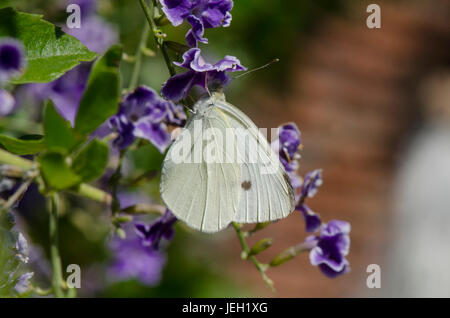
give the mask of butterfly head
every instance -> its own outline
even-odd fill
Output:
[[[216,90],[211,92],[210,100],[211,98],[212,102],[215,102],[221,100],[221,101],[225,101],[225,96],[222,90],[220,89],[221,90]]]

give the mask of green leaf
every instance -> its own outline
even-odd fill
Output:
[[[44,121],[44,128],[45,142],[49,150],[53,150],[66,153],[72,150],[83,141],[84,138],[74,131],[71,126],[69,122],[64,119],[55,109],[53,104],[50,100],[46,106],[45,110]]]
[[[76,174],[75,174],[67,163],[63,154],[55,152],[51,152],[41,155],[38,160],[40,165],[41,173],[47,185],[52,188],[57,190],[61,190],[69,188],[81,182],[81,178]]]
[[[45,149],[45,145],[44,141],[42,137],[33,139],[26,136],[19,138],[10,137],[5,135],[0,135],[0,144],[3,145],[5,149],[12,153],[19,155],[32,155],[40,152]]]
[[[90,61],[94,59],[97,54],[90,51],[75,38],[63,32],[59,27],[55,27],[52,23],[43,20],[41,15],[18,12],[11,8],[0,9],[0,37],[12,37],[18,39],[24,44],[27,64],[25,72],[22,76],[12,81],[15,84],[38,82],[49,82],[56,79],[83,61]]]
[[[134,165],[136,170],[140,170],[144,172],[157,171],[161,169],[162,163],[164,159],[164,154],[161,154],[155,146],[151,144],[147,144],[135,150],[131,150],[126,153],[130,158]]]
[[[90,181],[100,177],[105,169],[108,162],[109,149],[106,143],[94,139],[85,147],[81,151],[75,158],[73,162],[72,167],[73,171],[80,176],[84,182]]]
[[[77,115],[75,122],[75,130],[83,134],[88,134],[92,132],[109,118],[117,112],[120,94],[120,81],[118,69],[122,54],[122,48],[118,44],[110,48],[94,65],[90,75],[86,90],[81,100]]]

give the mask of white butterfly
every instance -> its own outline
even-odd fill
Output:
[[[226,102],[223,93],[214,93],[211,97],[200,100],[194,105],[194,113],[189,119],[182,132],[170,147],[163,164],[160,188],[162,198],[167,207],[180,219],[192,228],[205,232],[218,232],[232,222],[245,223],[265,222],[284,218],[295,208],[294,193],[289,179],[278,157],[253,122],[242,112],[232,105]]]

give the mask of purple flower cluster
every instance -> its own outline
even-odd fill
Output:
[[[300,156],[297,152],[301,145],[301,134],[295,123],[289,123],[279,127],[278,134],[278,139],[272,145],[274,150],[278,152],[280,160],[289,176],[296,195],[296,210],[300,211],[305,221],[306,232],[315,232],[320,229],[320,234],[316,236],[311,236],[306,239],[306,244],[315,246],[310,250],[310,260],[312,265],[318,266],[325,275],[329,277],[334,277],[349,271],[349,264],[345,257],[348,253],[350,244],[349,231],[350,233],[350,224],[346,222],[334,220],[327,224],[323,224],[320,218],[305,202],[306,198],[311,198],[317,193],[318,189],[322,184],[322,170],[318,169],[307,173],[303,179],[298,175],[299,161]]]
[[[111,265],[109,268],[108,273],[112,280],[126,280],[134,278],[143,284],[151,286],[156,284],[160,281],[163,267],[165,263],[165,257],[158,251],[152,250],[142,245],[141,240],[131,233],[127,233],[127,238],[125,239],[115,238],[111,244],[111,249],[113,253],[113,260]]]
[[[158,250],[160,243],[163,238],[167,240],[171,240],[175,233],[173,227],[177,220],[177,218],[168,210],[166,210],[165,214],[151,225],[147,225],[143,223],[136,223],[135,227],[137,235],[141,238],[142,245],[147,246],[154,250]]]
[[[118,113],[110,119],[109,123],[111,128],[120,134],[113,143],[122,150],[132,144],[136,137],[148,140],[162,152],[171,144],[171,136],[169,130],[169,126],[184,126],[186,119],[186,115],[181,105],[176,105],[161,98],[158,95],[154,90],[145,86],[140,86],[133,92],[126,95],[120,105]]]
[[[230,12],[233,7],[233,0],[160,0],[163,11],[170,22],[175,26],[182,24],[185,20],[191,25],[191,29],[186,33],[186,41],[191,48],[183,54],[183,62],[174,64],[187,70],[186,72],[172,76],[163,86],[161,90],[162,96],[175,102],[187,97],[192,87],[197,85],[207,91],[209,87],[214,89],[225,86],[230,80],[226,73],[247,70],[240,63],[236,57],[227,55],[225,58],[214,64],[207,63],[201,55],[201,51],[197,47],[199,42],[207,44],[208,40],[204,36],[204,31],[209,28],[226,27],[230,25],[232,17]]]
[[[171,23],[175,26],[181,25],[185,19],[191,26],[191,28],[186,35],[186,40],[189,46],[197,48],[198,42],[204,43],[208,43],[208,40],[204,36],[204,31],[208,28],[227,27],[230,25],[232,17],[230,12],[233,7],[233,0],[160,0],[163,11]]]
[[[297,204],[296,209],[301,212],[306,224],[306,232],[314,232],[320,227],[321,221],[318,215],[311,210],[304,202],[306,197],[312,197],[315,193],[321,182],[317,179],[312,179],[312,176],[316,176],[317,174],[308,173],[304,181],[297,173],[300,156],[297,151],[301,146],[301,134],[295,123],[288,123],[278,127],[278,139],[272,143],[272,147],[279,155],[280,160],[289,176],[295,192],[295,196]]]
[[[193,86],[197,85],[206,90],[209,87],[217,87],[226,85],[230,80],[226,73],[246,70],[246,68],[242,66],[237,58],[232,56],[225,56],[225,58],[214,64],[207,63],[201,55],[201,50],[197,48],[193,48],[183,53],[183,62],[179,63],[175,62],[174,64],[180,67],[187,69],[189,71],[175,75],[168,80],[163,86],[160,93],[166,98],[170,100],[177,101],[186,97]]]
[[[348,222],[336,220],[332,220],[327,224],[322,224],[320,234],[316,236],[311,236],[306,239],[307,242],[314,242],[315,244],[310,253],[310,260],[312,265],[318,266],[325,275],[332,278],[349,271],[349,263],[345,256],[348,255],[350,246],[350,239],[349,235],[351,227]]]
[[[12,77],[20,73],[24,66],[25,62],[23,45],[16,40],[7,38],[5,39],[0,39],[0,85],[8,80]],[[0,116],[4,116],[7,115],[13,111],[15,105],[15,101],[11,94],[7,91],[0,88]]]
[[[0,273],[0,295],[5,296],[4,292],[9,296],[16,296],[24,293],[29,290],[30,280],[34,274],[33,272],[23,272],[23,266],[29,262],[29,257],[28,244],[24,236],[19,232],[7,230],[0,226],[0,247],[2,250],[2,270]]]

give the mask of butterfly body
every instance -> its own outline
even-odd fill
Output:
[[[163,201],[174,214],[191,227],[204,232],[216,232],[222,230],[231,222],[247,223],[266,222],[286,217],[294,208],[294,194],[288,177],[276,154],[272,150],[266,139],[251,120],[237,108],[226,102],[222,93],[214,93],[211,97],[205,98],[196,103],[193,114],[189,119],[185,127],[169,149],[163,164],[160,188]]]

